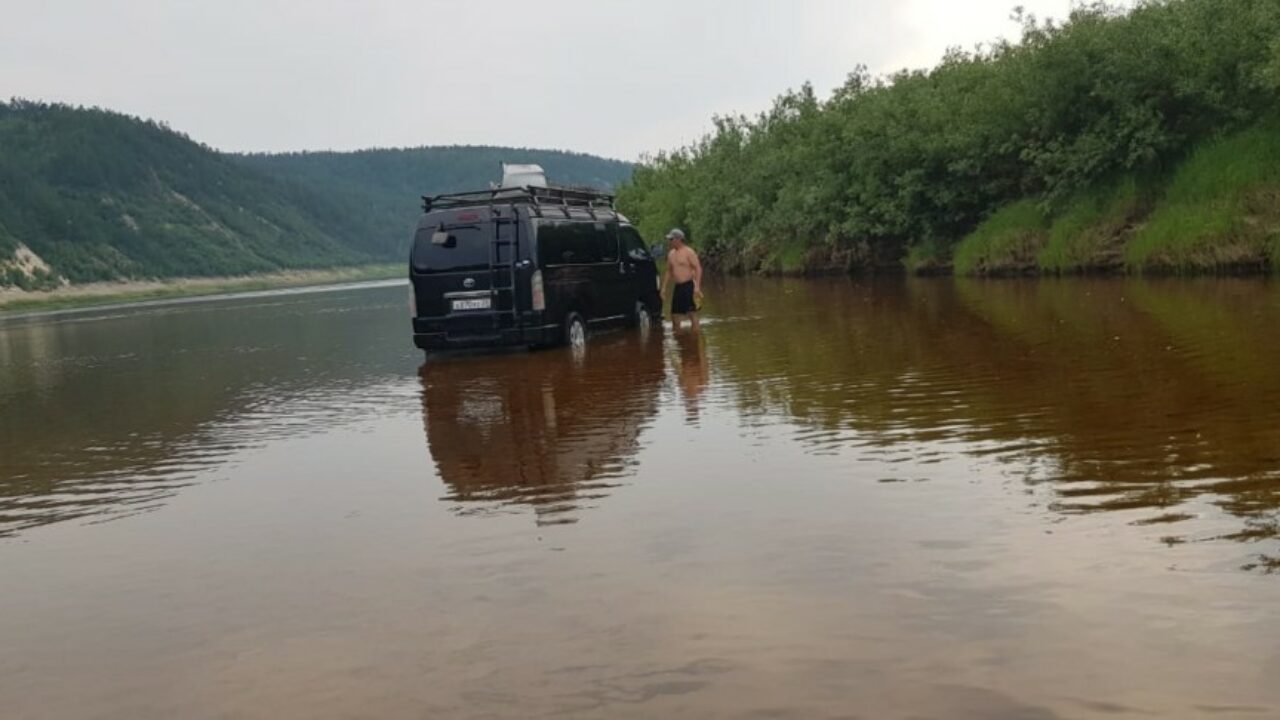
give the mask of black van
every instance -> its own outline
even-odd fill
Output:
[[[581,348],[590,332],[609,326],[647,326],[660,315],[657,266],[637,230],[614,207],[613,196],[593,191],[553,187],[523,187],[426,197],[411,252],[410,273],[415,346],[427,351],[480,347],[541,346],[565,343]]]

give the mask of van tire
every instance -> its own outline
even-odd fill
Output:
[[[587,336],[587,324],[581,315],[576,312],[570,312],[566,317],[564,324],[564,339],[566,345],[576,350],[580,350],[585,347]]]
[[[653,324],[653,315],[649,307],[644,301],[641,300],[636,302],[632,320],[633,326],[639,328],[643,333],[649,331]]]

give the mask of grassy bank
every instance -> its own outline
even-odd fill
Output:
[[[236,277],[210,278],[179,278],[166,280],[72,285],[49,291],[25,292],[17,290],[0,290],[0,313],[61,309],[199,296],[398,278],[407,275],[404,263],[394,263],[319,270],[291,271]]]
[[[1046,211],[1042,204],[1027,199],[1001,208],[955,247],[953,262],[956,274],[996,275],[1037,272],[1060,273],[1103,271],[1190,273],[1261,271],[1280,269],[1280,120],[1272,119],[1199,145],[1166,176],[1127,177],[1117,182],[1099,184]]]
[[[1170,183],[1164,196],[1125,249],[1125,260],[1130,267],[1185,271],[1280,266],[1280,120],[1275,120],[1200,147],[1179,170]]]

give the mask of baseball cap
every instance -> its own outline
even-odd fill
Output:
[[[683,240],[685,239],[685,234],[680,228],[675,228],[668,232],[666,236],[665,236],[668,240],[677,238]]]

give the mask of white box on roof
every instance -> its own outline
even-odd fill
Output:
[[[545,171],[539,164],[514,164],[502,163],[503,176],[501,186],[503,188],[536,187],[548,187]]]

